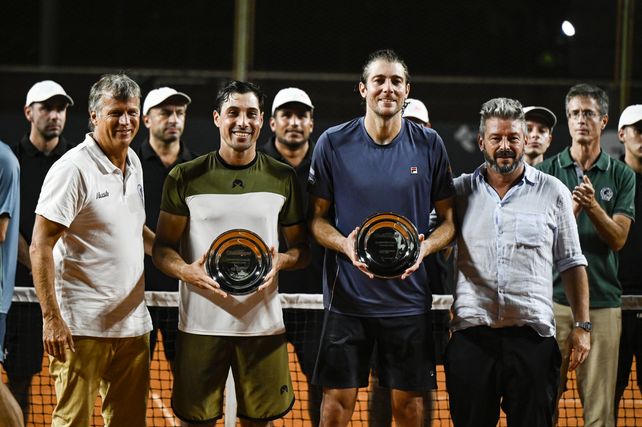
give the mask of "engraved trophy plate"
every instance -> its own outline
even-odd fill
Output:
[[[369,271],[379,278],[395,278],[401,276],[405,270],[415,263],[419,254],[419,239],[417,229],[408,219],[401,215],[387,212],[375,214],[366,219],[361,226],[355,241],[357,256],[359,260],[367,265]]]
[[[234,295],[242,295],[250,293],[256,290],[272,267],[272,257],[269,249],[263,240],[257,235],[249,230],[239,229],[234,229],[221,234],[214,240],[209,249],[205,266],[207,272],[220,286],[221,290]]]

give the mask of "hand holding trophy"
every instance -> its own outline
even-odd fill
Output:
[[[270,250],[262,239],[256,234],[246,229],[234,229],[223,233],[215,238],[209,249],[205,265],[207,273],[220,285],[220,289],[233,295],[244,295],[255,291],[263,281],[267,273],[271,270],[272,258]]]
[[[369,271],[377,277],[386,279],[399,277],[410,267],[415,264],[419,255],[420,245],[419,235],[415,226],[405,217],[395,213],[387,212],[373,215],[366,219],[360,227],[355,242],[355,249],[359,261],[366,264]]]

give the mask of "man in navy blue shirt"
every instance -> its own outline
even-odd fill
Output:
[[[372,53],[364,66],[359,91],[366,104],[366,115],[330,129],[322,135],[315,147],[309,181],[312,233],[319,243],[326,248],[324,282],[325,326],[313,380],[324,388],[321,425],[347,425],[354,409],[358,388],[367,386],[372,352],[377,351],[379,384],[392,389],[392,409],[397,426],[416,425],[423,419],[422,392],[435,388],[434,351],[430,318],[431,297],[423,257],[442,249],[454,236],[452,173],[443,143],[436,132],[402,119],[402,109],[410,90],[407,66],[393,51],[383,50]],[[364,263],[358,261],[354,248],[358,227],[367,217],[380,212],[394,212],[410,219],[419,230],[421,243],[417,262],[396,279],[376,279]],[[427,238],[430,211],[435,208],[440,225]]]

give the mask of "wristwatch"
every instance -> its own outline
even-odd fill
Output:
[[[591,332],[592,330],[592,323],[590,322],[575,322],[574,325],[574,327],[579,328],[581,328],[588,332]]]

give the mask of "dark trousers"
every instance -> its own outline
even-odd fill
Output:
[[[153,358],[158,337],[159,330],[162,336],[165,355],[173,370],[173,364],[175,356],[178,326],[178,307],[157,307],[148,307],[154,328],[150,334],[150,357]]]
[[[288,309],[283,311],[284,320],[286,331],[286,338],[293,346],[302,370],[308,384],[308,414],[311,422],[314,427],[318,426],[320,421],[320,410],[322,399],[322,387],[311,383],[312,376],[318,351],[322,328],[324,312],[319,310]]]
[[[42,316],[40,305],[36,303],[14,302],[11,307],[7,316],[7,328],[5,340],[6,356],[4,367],[7,375],[9,388],[22,409],[25,426],[29,418],[30,408],[31,386],[33,376],[41,371],[43,362],[42,323]]]
[[[445,365],[447,390],[449,394],[451,415],[455,427],[495,427],[499,419],[500,407],[506,413],[508,426],[533,427],[553,426],[553,418],[560,373],[561,357],[555,337],[540,337],[530,326],[493,329],[484,325],[454,332],[447,347]]]

